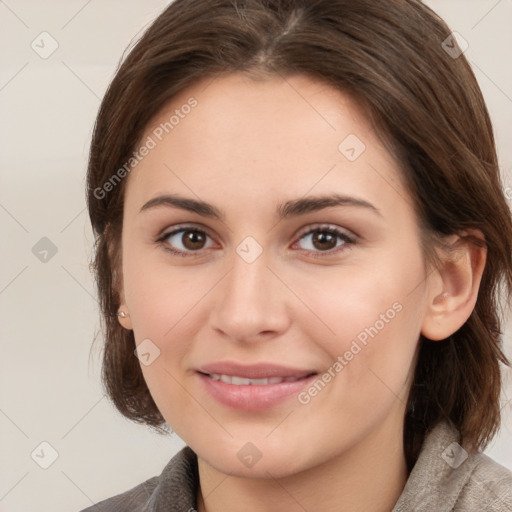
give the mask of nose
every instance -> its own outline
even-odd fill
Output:
[[[228,339],[240,342],[253,342],[269,340],[287,331],[290,325],[289,297],[285,286],[268,267],[268,262],[264,253],[250,264],[237,254],[233,255],[231,269],[216,288],[210,319],[213,329]]]

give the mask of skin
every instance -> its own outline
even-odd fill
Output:
[[[302,75],[253,81],[245,75],[235,74],[200,81],[178,95],[149,124],[143,140],[193,95],[199,104],[128,174],[122,232],[121,309],[129,315],[119,320],[125,329],[133,329],[137,345],[148,337],[161,353],[149,366],[140,365],[152,396],[169,425],[198,454],[200,481],[198,511],[236,511],[241,501],[246,511],[318,510],[391,511],[408,478],[402,443],[404,415],[420,334],[440,341],[459,329],[473,310],[485,261],[485,250],[463,245],[455,257],[440,252],[443,266],[428,273],[420,246],[418,220],[402,181],[398,162],[387,152],[356,103],[344,93]],[[294,396],[275,407],[254,413],[221,405],[206,392],[195,370],[203,364],[228,360],[245,364],[268,362],[325,373],[350,347],[353,340],[397,303],[402,309],[305,405]],[[285,201],[334,193],[366,200],[378,210],[351,205],[335,206],[279,220],[275,209]],[[165,193],[206,201],[225,213],[223,221],[174,207],[162,206],[140,211],[145,202]],[[320,226],[332,226],[352,237],[354,244],[334,236],[332,246],[315,242],[311,230]],[[356,160],[350,162],[337,146],[350,134],[355,134],[367,147]],[[181,224],[204,230],[207,236],[194,246],[181,232],[158,243],[157,238]],[[235,250],[250,235],[264,252],[249,264]],[[248,441],[257,447],[262,459],[249,468],[236,455]],[[165,246],[188,252],[186,258],[169,252]]]

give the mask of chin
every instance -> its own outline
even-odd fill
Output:
[[[283,478],[296,474],[314,466],[318,461],[308,460],[308,454],[298,450],[295,443],[284,444],[281,439],[280,444],[270,443],[264,439],[252,442],[243,440],[239,438],[231,438],[224,443],[220,442],[203,442],[196,446],[189,445],[201,459],[216,470],[229,475],[238,477],[263,479],[274,478]]]

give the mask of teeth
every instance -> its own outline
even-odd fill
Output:
[[[251,383],[251,379],[233,376],[231,379],[231,384],[238,385],[247,385]]]
[[[267,378],[262,378],[260,379],[249,379],[251,380],[251,384],[256,385],[265,385],[269,383],[269,379]]]
[[[285,378],[279,377],[264,378],[254,379],[245,378],[237,376],[230,376],[222,374],[209,374],[210,378],[217,381],[219,380],[223,382],[228,384],[239,385],[257,385],[278,384],[282,382],[293,382],[299,379],[295,377],[289,377]]]

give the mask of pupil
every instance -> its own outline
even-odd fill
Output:
[[[336,240],[335,236],[329,233],[323,232],[314,234],[313,241],[314,244],[318,243],[320,245],[319,249],[333,249],[336,245]],[[327,242],[327,246],[325,245]]]

